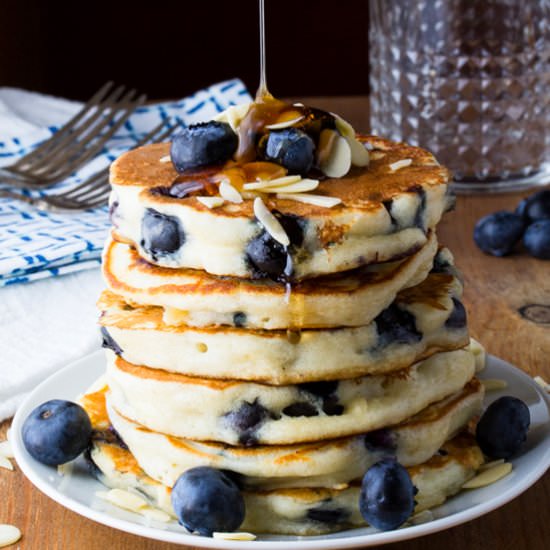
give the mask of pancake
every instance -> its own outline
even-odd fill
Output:
[[[293,285],[289,300],[284,285],[268,280],[257,281],[227,277],[216,277],[197,270],[166,269],[144,262],[135,250],[127,245],[111,241],[106,245],[103,261],[103,274],[108,288],[130,303],[162,306],[165,310],[164,322],[171,325],[206,326],[224,325],[260,329],[315,328],[341,326],[361,326],[370,322],[393,301],[398,291],[422,282],[432,267],[437,250],[436,234],[430,234],[427,243],[416,253],[401,261],[370,266],[339,276],[329,276]],[[445,266],[453,263],[447,258]]]
[[[216,441],[247,446],[259,444],[287,444],[328,439],[363,433],[401,422],[429,405],[461,389],[474,375],[474,357],[469,351],[461,350],[439,353],[406,369],[388,374],[367,376],[348,380],[321,382],[298,385],[276,386],[233,380],[218,380],[195,378],[130,364],[108,350],[107,382],[110,388],[109,400],[116,412],[154,431],[185,438]]]
[[[268,489],[297,487],[332,487],[360,478],[373,463],[388,455],[395,456],[403,466],[417,465],[429,459],[448,440],[464,427],[472,417],[480,412],[484,393],[482,383],[474,379],[461,390],[443,400],[431,405],[416,415],[400,424],[358,436],[290,446],[235,447],[213,442],[202,442],[167,436],[150,430],[120,415],[111,407],[108,412],[105,403],[106,386],[83,397],[80,401],[87,410],[96,411],[102,407],[102,415],[94,414],[94,429],[101,431],[111,424],[148,476],[165,485],[172,486],[180,475],[187,469],[198,466],[209,466],[238,473],[243,487]],[[109,432],[103,438],[109,439]]]
[[[208,328],[167,325],[163,320],[163,308],[156,306],[131,306],[113,292],[104,291],[98,303],[105,346],[110,347],[130,363],[192,376],[212,378],[235,378],[279,385],[354,377],[399,370],[435,353],[464,347],[469,343],[465,309],[460,300],[462,285],[456,277],[447,273],[431,272],[423,282],[398,293],[394,302],[380,313],[370,324],[358,327],[344,327],[329,329],[269,330],[229,327],[214,327]]]
[[[360,485],[358,481],[343,488],[293,488],[269,490],[243,490],[246,512],[244,521],[239,529],[256,533],[272,533],[294,535],[317,535],[365,525],[358,508]],[[483,463],[483,456],[472,436],[462,434],[444,444],[440,452],[421,465],[408,468],[413,484],[417,487],[415,513],[440,505],[449,497],[457,493],[465,482],[473,477],[476,471]],[[174,517],[170,499],[170,488],[147,476],[130,452],[115,442],[106,442],[96,437],[89,452],[93,472],[100,481],[109,487],[133,491],[147,498],[150,504],[163,510]]]
[[[371,136],[360,138],[371,151],[371,163],[365,168],[353,168],[343,178],[323,179],[316,190],[316,194],[339,198],[342,202],[331,209],[267,195],[263,199],[269,210],[279,212],[283,225],[292,226],[290,252],[293,267],[291,277],[296,280],[347,270],[366,264],[390,261],[412,254],[426,243],[428,230],[435,227],[442,215],[453,203],[448,193],[449,171],[437,163],[433,155],[419,148]],[[133,244],[143,258],[157,265],[174,268],[182,267],[204,270],[212,274],[254,278],[267,276],[251,260],[249,246],[254,240],[263,238],[265,231],[254,215],[253,198],[246,198],[239,204],[228,202],[217,208],[209,208],[192,196],[178,198],[169,194],[178,174],[170,162],[160,162],[169,154],[170,144],[162,143],[137,148],[122,155],[111,164],[110,179],[112,187],[111,206],[112,220],[119,238]],[[393,163],[409,159],[412,163],[395,171]],[[161,245],[149,246],[149,242],[160,239]]]

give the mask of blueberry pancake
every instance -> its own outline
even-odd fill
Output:
[[[401,261],[366,266],[344,274],[325,276],[292,285],[289,296],[285,286],[270,280],[256,280],[214,276],[198,270],[160,268],[144,261],[132,247],[115,241],[107,243],[103,260],[103,275],[109,289],[121,296],[129,303],[163,306],[164,312],[163,320],[167,325],[208,326],[225,325],[248,329],[263,329],[312,328],[366,325],[390,305],[399,290],[421,283],[432,268],[437,250],[436,236],[431,232],[425,245],[414,254]],[[435,259],[436,269],[452,271],[452,259],[447,250]]]
[[[206,171],[178,174],[170,160],[170,143],[148,145],[123,154],[111,165],[110,180],[112,187],[111,212],[117,238],[133,244],[143,258],[161,267],[201,269],[213,274],[252,278],[263,278],[300,280],[325,274],[339,272],[370,264],[397,260],[418,251],[426,242],[428,231],[434,227],[453,202],[448,193],[449,173],[425,150],[375,137],[357,137],[370,152],[369,166],[353,167],[342,177],[321,177],[280,186],[280,190],[293,191],[314,181],[316,196],[339,202],[330,207],[303,202],[303,194],[263,192],[265,181],[281,182],[280,166],[270,163],[235,164],[231,161]],[[267,209],[276,216],[286,235],[285,246],[276,240],[259,218],[255,196],[262,196]],[[217,192],[221,182],[232,190],[225,201]],[[263,165],[275,166],[275,172],[267,175],[262,173]]]
[[[429,405],[458,391],[474,376],[475,362],[473,354],[465,350],[438,353],[408,368],[391,373],[331,382],[278,386],[235,380],[220,380],[196,378],[131,364],[108,350],[107,382],[110,389],[109,402],[118,413],[154,431],[184,438],[219,441],[234,445],[287,444],[328,439],[363,433],[398,423],[415,414]]]
[[[243,490],[246,512],[244,521],[239,530],[261,533],[272,533],[292,535],[318,535],[366,525],[358,507],[360,483],[355,482],[336,488],[294,488],[267,490]],[[415,513],[438,506],[461,489],[462,485],[474,476],[477,470],[484,462],[483,455],[472,436],[461,434],[444,444],[439,452],[422,464],[407,468],[413,484],[419,490],[415,496]],[[109,487],[133,491],[147,498],[150,504],[163,510],[174,517],[170,496],[171,489],[148,476],[139,465],[131,453],[116,438],[106,442],[100,432],[96,432],[89,454],[91,470],[102,483]]]
[[[363,326],[318,329],[286,330],[265,330],[231,327],[190,327],[185,325],[171,326],[163,322],[163,309],[158,306],[130,305],[119,296],[105,290],[98,303],[105,347],[109,347],[130,363],[198,377],[249,380],[278,385],[348,378],[399,370],[435,353],[464,347],[469,343],[465,309],[461,302],[462,285],[454,274],[439,271],[436,267],[422,283],[399,292],[395,300],[370,323]]]
[[[385,456],[392,455],[404,466],[417,465],[429,459],[449,439],[461,430],[473,416],[480,412],[483,398],[483,386],[476,378],[461,390],[431,405],[416,415],[397,425],[357,436],[295,445],[275,446],[237,447],[214,442],[204,442],[167,436],[150,430],[122,416],[110,407],[108,413],[105,404],[106,385],[97,391],[86,394],[80,401],[86,409],[96,411],[94,427],[104,431],[111,424],[147,475],[167,486],[173,486],[180,474],[195,466],[208,466],[237,473],[241,484],[248,488],[271,489],[297,487],[333,487],[362,477],[371,465]],[[103,438],[109,439],[108,431]]]

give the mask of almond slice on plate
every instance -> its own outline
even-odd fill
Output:
[[[11,545],[15,543],[20,539],[22,535],[20,530],[16,526],[7,524],[0,524],[0,547],[3,547]]]

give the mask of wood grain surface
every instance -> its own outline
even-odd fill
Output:
[[[474,224],[479,217],[499,209],[513,209],[524,193],[514,194],[458,197],[456,210],[445,217],[438,230],[439,240],[450,248],[465,278],[465,298],[471,334],[483,343],[489,352],[511,362],[531,375],[540,375],[550,381],[550,263],[530,258],[522,252],[506,258],[494,258],[483,254],[474,245],[472,235]],[[43,495],[28,482],[17,468],[15,472],[0,469],[0,523],[16,524],[24,534],[22,540],[12,547],[27,550],[172,550],[190,548],[147,540],[100,525],[70,512]],[[433,535],[391,545],[392,550],[462,550],[466,549],[501,550],[548,550],[550,546],[550,472],[532,487],[507,505],[474,521]],[[343,114],[359,129],[365,129],[368,118],[366,98],[314,98],[310,102]],[[1,441],[9,423],[5,422],[0,428]]]

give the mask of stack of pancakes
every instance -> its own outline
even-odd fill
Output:
[[[103,272],[108,287],[99,300],[102,330],[108,358],[106,378],[81,399],[96,429],[91,456],[100,478],[109,486],[138,490],[171,514],[170,489],[185,470],[199,465],[229,470],[242,488],[246,505],[245,530],[291,534],[319,534],[365,524],[357,506],[361,479],[370,465],[391,454],[407,468],[418,491],[416,512],[439,504],[458,490],[483,462],[483,455],[465,428],[481,409],[483,386],[475,379],[476,359],[470,347],[460,279],[450,252],[438,245],[434,228],[451,204],[448,173],[427,151],[373,137],[363,137],[372,157],[368,168],[353,168],[343,178],[322,180],[317,192],[343,201],[332,208],[267,195],[263,200],[289,233],[293,271],[290,285],[265,277],[249,253],[251,241],[269,243],[270,235],[254,214],[252,198],[211,209],[193,196],[179,198],[170,191],[178,175],[167,158],[170,144],[149,145],[123,155],[111,166],[113,232],[104,252]]]

